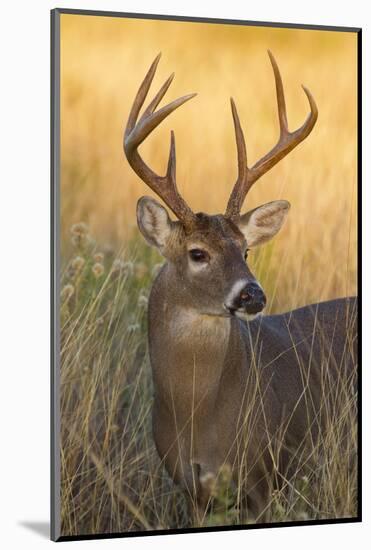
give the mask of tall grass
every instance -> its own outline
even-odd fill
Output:
[[[176,130],[179,188],[194,209],[212,213],[223,212],[236,175],[236,155],[228,97],[235,98],[245,131],[250,164],[265,153],[278,138],[273,76],[265,49],[273,50],[284,78],[290,128],[300,125],[308,109],[300,84],[308,85],[319,106],[319,121],[309,138],[254,186],[246,209],[274,199],[287,198],[293,206],[287,223],[275,240],[251,255],[251,268],[268,294],[268,313],[280,312],[318,301],[356,293],[356,130],[356,37],[350,33],[307,31],[74,16],[63,14],[61,28],[61,112],[62,116],[61,155],[62,302],[61,307],[61,396],[62,532],[66,535],[190,526],[184,497],[166,475],[155,450],[151,433],[152,386],[147,348],[146,301],[159,257],[142,242],[135,225],[135,205],[139,196],[151,193],[130,169],[122,154],[122,132],[135,92],[151,61],[160,50],[164,53],[153,85],[153,94],[174,69],[177,77],[168,93],[169,99],[197,90],[198,97],[175,113],[142,145],[143,156],[154,169],[162,173],[165,169],[170,129]],[[334,420],[327,433],[327,457],[318,457],[317,470],[295,478],[295,485],[275,492],[269,509],[273,521],[352,516],[356,513],[356,471],[349,467],[351,447],[356,448],[355,395],[344,390],[344,417]],[[203,521],[214,524],[230,524],[250,521],[238,504],[240,495],[230,495],[227,472],[222,473],[213,512]],[[340,444],[342,424],[350,425],[348,447]],[[93,239],[80,219],[89,224]]]
[[[67,535],[161,529],[192,526],[184,497],[168,478],[154,448],[151,430],[152,383],[147,351],[146,322],[147,294],[152,280],[159,268],[158,257],[135,240],[117,258],[110,252],[103,254],[89,237],[86,226],[79,224],[72,228],[75,252],[65,267],[62,279],[61,300],[61,477],[62,481],[61,494],[62,534]],[[268,510],[270,521],[282,521],[355,516],[357,508],[357,472],[352,462],[357,444],[356,399],[350,379],[345,379],[333,390],[342,400],[342,417],[331,418],[325,437],[302,455],[302,462],[315,463],[315,468],[297,471],[294,481],[284,479],[280,489],[274,491]],[[251,519],[242,505],[243,495],[239,487],[231,491],[229,470],[223,469],[214,492],[215,497],[212,512],[200,520],[202,525],[219,525],[249,523]],[[246,424],[256,416],[259,398],[249,403]],[[324,407],[331,397],[324,395]],[[348,436],[344,443],[344,425]],[[278,451],[272,447],[270,451],[273,455]]]

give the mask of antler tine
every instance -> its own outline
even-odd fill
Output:
[[[155,110],[171,84],[174,74],[169,77],[146,108],[138,122],[139,113],[143,105],[154,77],[160,57],[160,53],[153,62],[140,87],[134,100],[129,116],[124,135],[124,149],[128,162],[137,174],[167,205],[186,226],[194,220],[195,215],[178,192],[176,184],[176,158],[174,133],[172,131],[167,172],[165,176],[158,176],[143,160],[136,149],[145,139],[166,117],[196,94],[191,94],[178,98],[155,112]]]
[[[125,132],[125,140],[127,137],[134,128],[141,108],[145,100],[154,77],[161,55],[161,53],[159,53],[153,62],[144,79],[139,89],[135,98],[131,109],[129,115]]]
[[[240,121],[234,100],[230,98],[234,126],[237,149],[238,171],[238,177],[228,202],[226,213],[226,217],[233,217],[235,212],[239,212],[242,205],[240,206],[241,197],[246,195],[248,191],[247,187],[248,183],[248,173],[246,145],[244,136]]]
[[[170,86],[175,75],[175,73],[172,73],[168,79],[167,79],[154,98],[145,110],[141,118],[141,120],[147,116],[153,113],[153,112],[156,108]]]
[[[143,115],[134,128],[125,140],[125,146],[134,147],[138,147],[151,132],[168,116],[176,109],[196,95],[197,94],[188,94],[190,95],[183,96],[173,101],[152,114]]]
[[[234,100],[231,98],[231,102],[232,114],[234,123],[236,142],[237,146],[238,166],[238,179],[243,180],[245,179],[247,171],[247,160],[246,145],[244,136]]]
[[[239,215],[242,206],[248,192],[255,182],[283,158],[311,133],[318,117],[318,110],[316,104],[312,95],[306,87],[302,86],[308,100],[310,108],[310,113],[302,126],[293,132],[288,131],[288,126],[284,91],[281,76],[275,59],[272,53],[268,50],[269,57],[272,65],[275,79],[279,123],[280,127],[280,135],[277,144],[264,156],[250,168],[246,165],[244,172],[241,167],[241,163],[246,156],[245,141],[235,105],[232,99],[232,113],[234,122],[238,155],[238,177],[229,199],[226,211],[226,217],[234,217]]]
[[[275,80],[277,101],[278,109],[278,113],[280,129],[280,134],[281,136],[288,133],[288,127],[287,116],[286,105],[283,86],[282,80],[277,63],[271,51],[268,49],[268,54],[271,62],[274,74]]]

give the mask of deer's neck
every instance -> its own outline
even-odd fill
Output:
[[[172,340],[182,347],[189,347],[194,350],[207,347],[211,351],[215,345],[219,352],[228,345],[231,326],[229,318],[205,314],[192,308],[180,306],[175,306],[172,310],[169,316],[169,333]]]
[[[174,387],[178,384],[184,390],[187,379],[191,385],[197,382],[196,388],[199,393],[207,392],[217,394],[223,374],[226,369],[233,372],[246,367],[246,349],[240,329],[240,322],[236,319],[206,314],[187,304],[186,300],[182,300],[181,289],[168,277],[160,277],[155,283],[152,290],[149,303],[149,342],[151,361],[154,376],[155,386],[161,386],[165,392],[164,385]]]
[[[180,354],[189,357],[204,355],[206,350],[212,355],[216,353],[222,358],[228,346],[231,327],[230,318],[205,313],[197,308],[197,303],[192,303],[192,297],[188,296],[178,276],[172,272],[171,267],[166,267],[154,284],[151,292],[149,304],[149,315],[150,345],[161,340],[163,344],[171,354]]]

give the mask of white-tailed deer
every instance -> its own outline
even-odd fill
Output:
[[[153,284],[149,302],[149,348],[154,384],[153,433],[158,452],[173,480],[184,488],[199,517],[205,513],[212,495],[212,486],[222,466],[228,465],[250,513],[258,521],[269,519],[268,508],[272,488],[281,482],[289,483],[299,469],[310,461],[310,442],[318,440],[330,418],[341,404],[342,393],[354,380],[356,355],[355,340],[356,299],[352,298],[339,299],[308,306],[281,315],[257,316],[267,304],[264,292],[247,265],[247,251],[271,239],[280,229],[289,211],[289,202],[276,200],[242,214],[240,212],[247,194],[253,184],[308,136],[316,123],[318,111],[311,93],[303,86],[311,110],[304,124],[293,133],[288,130],[284,93],[280,73],[273,55],[269,52],[275,80],[280,130],[278,144],[250,168],[247,164],[245,140],[233,98],[231,103],[238,154],[238,177],[224,214],[210,215],[193,212],[180,195],[176,183],[176,160],[174,135],[171,131],[170,152],[166,176],[157,175],[143,160],[138,152],[139,145],[168,115],[196,94],[186,95],[155,111],[173,79],[171,75],[139,118],[159,61],[159,56],[155,59],[138,91],[129,116],[124,137],[125,154],[133,170],[164,202],[178,219],[172,222],[165,208],[152,198],[143,196],[137,203],[137,216],[139,228],[149,244],[156,247],[167,260]],[[336,384],[337,392],[328,392]]]

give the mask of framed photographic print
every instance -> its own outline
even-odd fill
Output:
[[[360,218],[360,29],[56,9],[52,15],[52,539],[63,540],[361,521],[359,325],[357,303],[361,272],[358,253]]]

